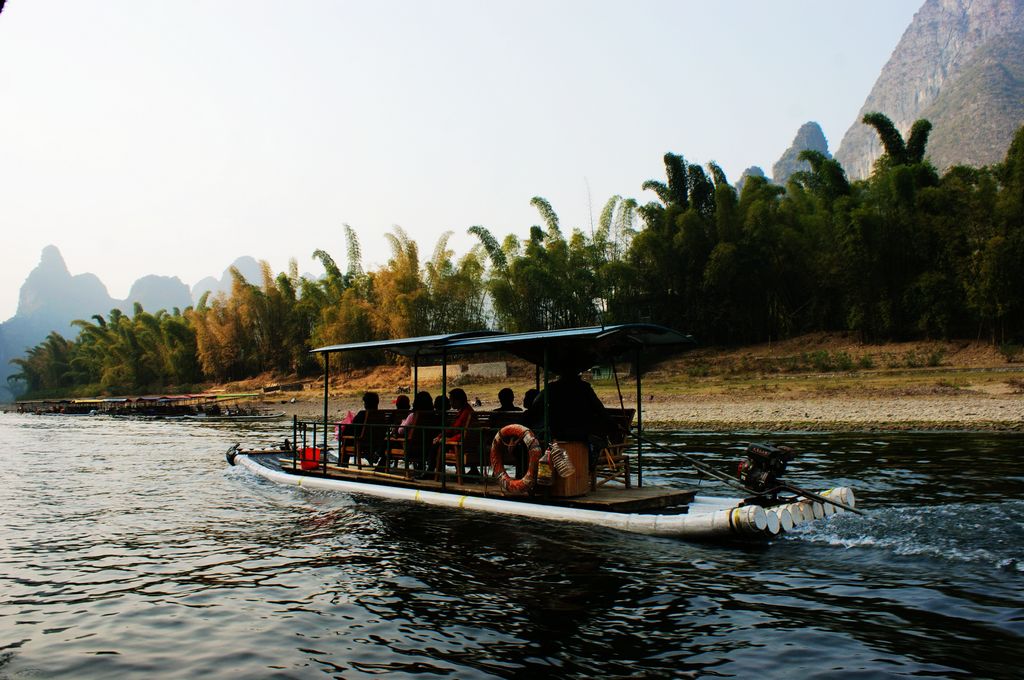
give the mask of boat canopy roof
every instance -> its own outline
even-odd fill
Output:
[[[538,365],[544,365],[546,353],[548,367],[559,374],[578,373],[615,356],[645,347],[694,343],[693,337],[657,324],[632,323],[610,326],[599,326],[519,333],[503,333],[495,331],[480,331],[353,343],[320,347],[311,352],[324,353],[383,349],[406,357],[486,352],[507,352]]]
[[[538,365],[544,365],[546,353],[548,368],[559,374],[578,373],[600,363],[625,353],[653,346],[692,344],[696,341],[690,336],[661,325],[638,323],[509,334],[498,336],[460,339],[449,343],[447,349],[451,352],[505,351]]]
[[[505,335],[498,331],[479,330],[475,331],[395,339],[378,340],[325,346],[311,350],[312,353],[327,353],[372,350],[386,350],[405,357],[422,356],[438,356],[443,353],[448,344],[455,340],[483,336]]]

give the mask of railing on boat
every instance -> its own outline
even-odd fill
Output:
[[[489,484],[491,471],[490,456],[491,446],[497,432],[507,424],[526,424],[526,412],[478,411],[468,427],[452,428],[456,413],[449,411],[444,418],[433,412],[420,412],[411,433],[402,431],[401,423],[409,412],[392,409],[380,409],[371,413],[366,423],[344,423],[294,417],[289,451],[293,470],[322,475],[362,473],[405,479],[424,478],[440,481],[442,489],[452,482],[459,484]],[[561,442],[576,455],[576,465],[586,465],[585,478],[576,482],[593,490],[609,482],[618,482],[629,488],[632,484],[631,458],[636,454],[636,441],[627,436],[623,441],[594,447],[592,452],[587,442]],[[633,420],[634,409],[606,409],[609,416],[627,433]],[[506,453],[503,458],[505,464],[515,468],[517,475],[522,476],[525,456],[517,458]],[[433,442],[443,431],[448,433],[443,446]],[[568,493],[576,494],[587,490],[578,488]]]

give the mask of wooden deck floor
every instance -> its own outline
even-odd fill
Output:
[[[552,498],[544,495],[543,490],[531,497],[514,497],[518,501],[622,513],[649,512],[681,507],[689,503],[696,494],[695,490],[648,486],[628,489],[621,486],[606,486],[582,496],[573,498]],[[406,478],[404,473],[396,474],[377,472],[367,465],[360,468],[354,466],[344,467],[328,464],[325,473],[323,465],[311,471],[296,470],[291,458],[278,458],[281,469],[290,473],[426,490],[481,497],[512,498],[504,495],[494,478],[481,483],[464,479],[460,485],[452,472],[445,482],[430,478],[420,479]]]

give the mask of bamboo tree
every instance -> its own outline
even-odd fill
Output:
[[[917,120],[905,141],[887,117],[873,112],[863,119],[877,131],[885,152],[869,179],[850,183],[838,162],[812,150],[800,154],[810,169],[794,174],[785,188],[749,177],[739,195],[718,166],[688,164],[680,154],[664,154],[665,178],[642,183],[657,199],[640,206],[635,199],[612,196],[604,205],[594,232],[564,228],[549,201],[533,197],[542,224],[498,240],[483,225],[468,228],[478,243],[460,258],[449,246],[450,231],[439,238],[428,261],[422,263],[418,244],[398,226],[385,236],[393,255],[384,267],[364,272],[357,232],[343,224],[347,263],[344,271],[325,249],[313,251],[326,273],[318,281],[301,277],[295,262],[277,276],[263,261],[260,282],[248,282],[234,269],[230,293],[204,296],[191,309],[149,312],[136,305],[129,316],[120,310],[72,322],[79,335],[72,341],[54,332],[13,363],[19,369],[14,378],[36,393],[85,388],[108,392],[168,389],[205,380],[224,382],[269,372],[307,374],[320,369],[309,351],[312,346],[494,326],[514,332],[609,322],[651,320],[693,332],[705,342],[755,342],[816,330],[854,330],[867,340],[976,335],[998,342],[1024,341],[1024,127],[1019,130],[1003,162],[991,168],[954,167],[940,177],[925,157],[930,123]],[[351,364],[375,358],[345,355]]]

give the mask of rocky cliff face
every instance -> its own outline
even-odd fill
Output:
[[[1024,31],[999,36],[978,50],[965,66],[960,76],[941,91],[936,99],[920,116],[934,123],[926,154],[941,171],[956,163],[977,166],[988,165],[1002,160],[1016,131],[1024,122]]]
[[[1003,70],[1002,65],[1020,60],[1024,45],[1018,36],[1024,28],[1024,0],[926,0],[902,37],[835,155],[852,180],[867,177],[882,150],[872,129],[859,122],[866,112],[878,111],[888,116],[905,135],[917,118],[928,117],[934,124],[928,155],[940,170],[957,163],[986,164],[1001,160],[1016,129],[1021,125],[1020,111],[1024,85],[1015,68]],[[958,101],[970,103],[967,111],[956,109]]]
[[[798,157],[803,150],[811,150],[820,152],[827,158],[831,158],[828,147],[827,141],[819,124],[813,121],[806,123],[800,127],[791,145],[773,166],[773,183],[785,186],[790,176],[797,172],[810,170],[810,165],[805,161],[800,161]]]

